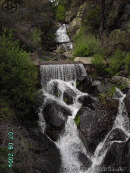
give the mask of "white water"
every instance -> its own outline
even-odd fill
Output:
[[[77,101],[80,96],[84,95],[88,95],[87,93],[83,93],[76,89],[76,82],[72,77],[72,73],[74,73],[74,70],[68,72],[69,74],[63,72],[63,65],[62,67],[61,74],[59,71],[58,74],[54,68],[56,68],[60,69],[59,65],[54,67],[54,66],[50,68],[50,66],[46,67],[41,66],[41,70],[42,75],[42,80],[46,77],[47,79],[47,87],[46,91],[44,90],[43,90],[45,97],[46,95],[46,100],[49,98],[53,99],[57,101],[62,105],[66,107],[71,110],[73,116],[69,116],[65,126],[65,130],[64,134],[61,135],[57,142],[55,142],[55,143],[60,150],[61,155],[62,159],[62,166],[60,172],[61,173],[97,173],[101,170],[100,166],[102,163],[105,157],[107,152],[115,141],[117,143],[122,143],[127,141],[130,136],[130,124],[125,107],[123,100],[124,100],[125,96],[119,89],[116,89],[116,93],[114,97],[115,99],[119,99],[119,104],[118,113],[115,121],[111,131],[107,134],[103,141],[100,142],[95,151],[93,155],[89,155],[88,156],[87,151],[79,137],[79,133],[78,132],[77,127],[75,124],[74,119],[77,113],[81,106],[81,104]],[[64,102],[63,98],[63,94],[64,92],[67,88],[71,88],[76,94],[76,97],[74,101],[73,105],[68,105]],[[92,162],[92,163],[91,167],[87,170],[83,169],[82,165],[78,159],[78,156],[79,152],[84,153]],[[116,130],[117,128],[122,130],[123,131],[125,135],[125,139],[121,141],[119,140],[110,141],[110,139],[109,138],[115,128]],[[41,111],[39,114],[40,121],[38,122],[42,129],[43,133],[45,129],[45,122],[43,117],[42,116]],[[57,83],[57,85],[59,93],[57,98],[54,94],[53,89],[54,83]],[[68,76],[64,82],[63,79],[65,79],[65,74],[69,75]],[[75,77],[76,80],[76,71],[74,75]],[[71,67],[67,65],[67,69],[68,67],[70,68]],[[55,75],[57,79],[52,79],[55,78]],[[44,82],[46,81],[41,81]]]
[[[48,82],[52,79],[60,79],[64,81],[73,81],[81,77],[82,76],[87,76],[87,74],[84,68],[83,64],[61,64],[57,65],[42,65],[40,66],[41,80],[41,86],[44,87],[45,87]]]
[[[71,41],[70,43],[70,40],[67,34],[67,25],[66,24],[62,24],[64,25],[62,26],[57,30],[56,34],[57,36],[56,41],[60,43],[64,43],[65,44],[62,44],[64,47],[66,51],[73,48],[73,45]],[[64,42],[68,42],[66,43]]]

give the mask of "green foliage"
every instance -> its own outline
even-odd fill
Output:
[[[0,98],[0,119],[1,121],[5,121],[9,122],[10,115],[13,115],[13,112],[10,108],[7,102],[4,102],[6,101],[2,98]]]
[[[56,18],[55,16],[56,20],[60,22],[60,21],[64,21],[65,18],[65,14],[66,10],[64,6],[62,5],[58,5],[56,12]]]
[[[109,68],[107,68],[108,73],[112,75],[116,74],[120,69],[123,65],[124,63],[125,52],[123,52],[119,49],[117,48],[116,50],[111,57],[109,63]]]
[[[83,57],[87,56],[91,56],[96,53],[100,52],[101,48],[101,44],[100,41],[93,36],[91,35],[86,35],[82,34],[85,32],[81,32],[83,33],[79,33],[78,36],[77,34],[74,40],[74,54],[75,58],[77,56]]]
[[[12,32],[9,32],[8,36],[5,34],[6,30],[5,33],[0,38],[0,78],[0,82],[1,90],[0,95],[5,98],[11,106],[13,108],[17,111],[17,114],[21,115],[25,115],[30,114],[30,113],[33,109],[34,104],[36,100],[36,96],[35,91],[36,93],[37,77],[37,71],[36,67],[32,64],[31,57],[30,59],[29,54],[24,51],[20,49],[17,41],[13,41],[12,36]]]
[[[86,19],[85,20],[86,24],[88,24],[92,26],[93,26],[93,28],[98,29],[96,28],[95,27],[100,25],[100,20],[101,10],[101,6],[96,6],[96,8],[89,11],[86,15]]]
[[[104,68],[105,70],[106,65],[105,64],[103,55],[99,54],[94,54],[93,58],[94,57],[94,59],[92,61],[92,63],[96,68],[98,74],[101,74],[99,73],[103,72]]]
[[[81,115],[77,114],[74,120],[77,126],[79,125],[80,121],[80,116]]]
[[[36,47],[40,47],[42,42],[41,41],[41,37],[42,33],[40,29],[35,27],[34,31],[29,33],[31,34],[30,35],[31,41],[35,43],[35,47],[38,48]]]
[[[130,52],[126,55],[125,60],[125,69],[129,71],[130,71]]]
[[[8,149],[5,147],[0,146],[0,154],[1,152],[0,157],[0,167],[1,173],[10,173],[10,169],[9,169],[7,160],[8,156]]]

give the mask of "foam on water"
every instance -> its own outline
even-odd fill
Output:
[[[114,142],[119,143],[123,143],[127,141],[129,139],[130,135],[130,131],[129,129],[130,125],[129,121],[123,100],[124,100],[125,96],[119,89],[116,89],[116,93],[114,97],[114,98],[119,100],[119,104],[117,116],[113,126],[111,130],[106,136],[103,141],[100,142],[95,151],[93,155],[89,155],[88,156],[87,151],[79,137],[79,133],[76,125],[75,124],[74,119],[77,113],[81,106],[82,105],[78,102],[78,98],[83,95],[88,95],[87,93],[83,93],[77,89],[76,88],[76,80],[77,76],[76,71],[76,68],[73,68],[73,72],[75,72],[76,73],[72,75],[72,70],[71,72],[70,68],[68,72],[69,73],[67,78],[63,75],[67,74],[62,66],[57,66],[53,65],[55,66],[42,66],[41,68],[41,72],[45,72],[42,76],[42,82],[46,83],[48,81],[46,90],[43,89],[44,95],[46,96],[46,100],[51,98],[51,99],[55,100],[61,105],[71,110],[73,116],[69,116],[67,121],[65,125],[65,131],[59,138],[57,142],[55,142],[55,143],[60,150],[61,155],[62,159],[62,166],[60,172],[63,173],[96,173],[100,172],[100,166],[102,163],[105,157],[107,152],[110,148]],[[64,102],[63,98],[63,95],[64,91],[68,88],[72,89],[76,94],[76,97],[73,104],[72,105],[68,105]],[[84,153],[92,162],[92,163],[91,167],[87,170],[83,170],[82,165],[78,159],[78,156],[79,152]],[[109,137],[112,133],[112,131],[117,128],[121,129],[125,136],[124,140],[117,140],[111,141],[110,142]],[[53,89],[55,85],[56,84],[59,92],[57,97],[53,92]],[[41,126],[45,123],[43,119],[42,118],[42,114],[39,113],[40,120]],[[73,65],[68,66],[67,64],[67,69],[75,66]],[[44,82],[43,78],[46,77]],[[74,76],[75,80],[72,80]],[[67,79],[64,82],[63,79]],[[80,75],[81,75],[83,71],[81,70],[82,71]],[[52,80],[50,79],[55,78]],[[61,73],[59,72],[62,71]]]

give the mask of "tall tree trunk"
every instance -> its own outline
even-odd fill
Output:
[[[101,16],[100,29],[100,39],[103,43],[103,33],[104,29],[105,17],[105,0],[102,0],[101,7]]]

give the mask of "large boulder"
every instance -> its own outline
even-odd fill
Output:
[[[71,116],[72,115],[70,110],[67,108],[61,105],[56,101],[51,99],[49,99],[46,103],[44,107],[42,112],[45,120],[46,122],[46,129],[45,133],[53,140],[56,141],[59,137],[60,134],[64,131],[65,123],[67,120],[68,116]]]
[[[98,98],[95,98],[95,101],[93,98],[93,105],[94,109],[93,109],[88,105],[87,104],[84,108],[83,105],[77,113],[80,117],[79,131],[81,131],[85,138],[87,142],[87,146],[86,146],[89,153],[93,154],[97,146],[104,138],[111,129],[112,127],[118,111],[118,107],[115,109],[109,109],[109,111],[103,107]]]
[[[40,173],[45,173],[49,172],[58,173],[60,168],[61,162],[61,157],[59,149],[56,146],[48,137],[37,129],[30,129],[28,132],[28,139],[31,145],[31,150],[38,155],[37,159],[39,159],[39,165],[37,165],[37,170],[34,171],[40,170]]]

